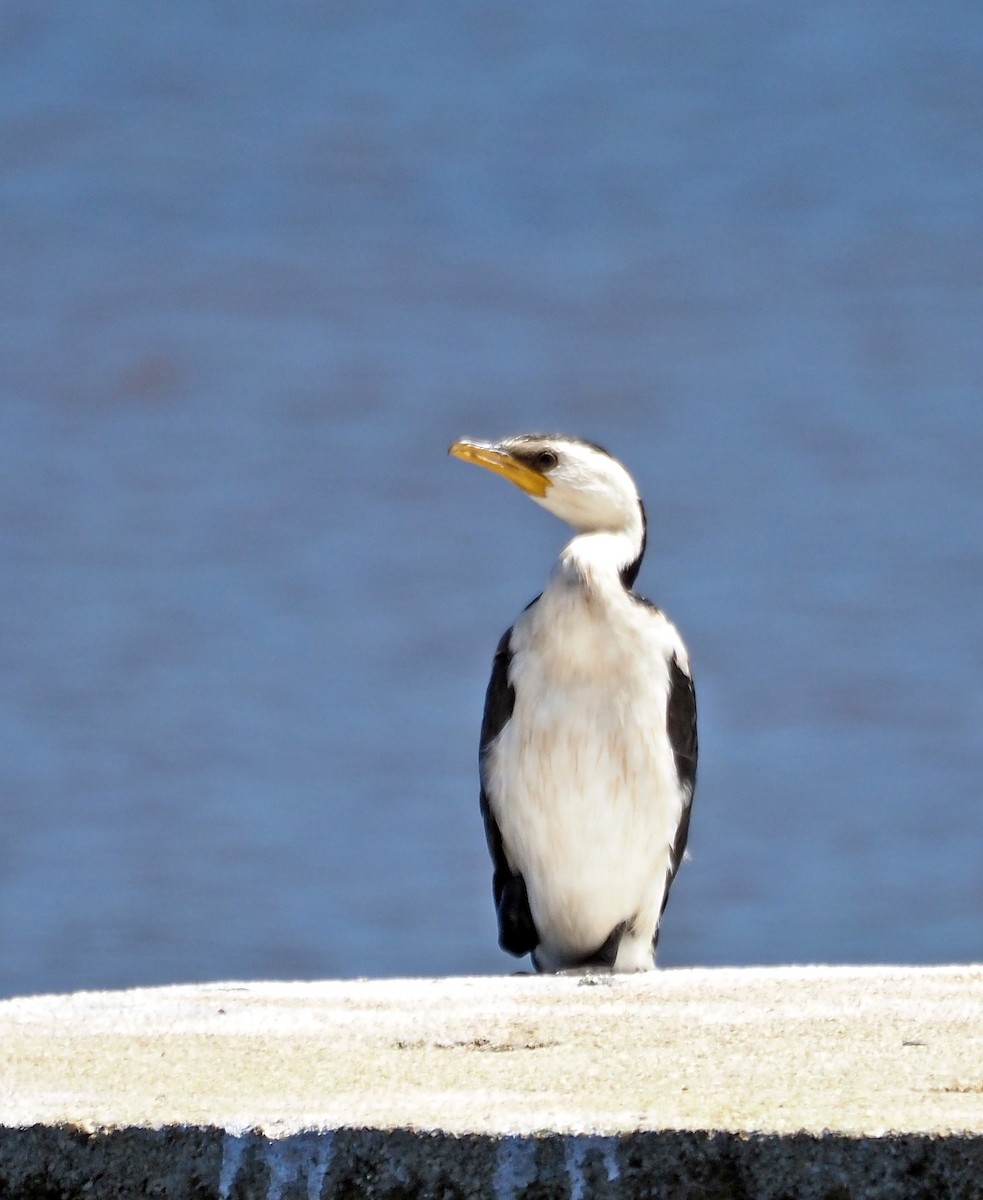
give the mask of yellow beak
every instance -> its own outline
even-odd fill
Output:
[[[470,462],[486,468],[502,476],[532,496],[539,497],[545,496],[551,482],[540,472],[495,446],[467,441],[459,441],[450,446],[448,453],[466,462]]]

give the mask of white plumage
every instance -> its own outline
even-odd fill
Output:
[[[686,648],[667,617],[630,591],[645,548],[645,516],[632,479],[619,463],[595,445],[555,435],[525,435],[491,446],[468,442],[455,443],[452,453],[501,473],[575,528],[577,534],[562,553],[541,596],[528,607],[500,642],[486,702],[481,758],[482,808],[495,869],[494,889],[502,947],[517,955],[530,952],[541,971],[602,967],[628,972],[652,968],[661,913],[686,842],[696,766],[695,702]]]

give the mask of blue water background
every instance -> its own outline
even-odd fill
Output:
[[[967,960],[983,958],[983,12],[977,0],[819,4],[552,0],[240,3],[20,2],[0,6],[0,994],[225,978],[501,972],[476,790],[476,738],[490,658],[499,633],[541,586],[565,530],[504,482],[444,457],[451,439],[554,428],[599,440],[629,464],[648,503],[651,548],[638,583],[683,629],[698,676],[703,755],[688,862],[670,900],[659,958],[663,965]]]

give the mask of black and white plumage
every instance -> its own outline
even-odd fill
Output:
[[[545,588],[500,639],[486,696],[480,747],[481,810],[494,867],[493,888],[501,947],[517,957],[530,953],[539,972],[603,967],[623,972],[651,969],[668,892],[685,851],[697,765],[696,702],[686,649],[674,625],[655,607],[632,591],[646,544],[646,516],[632,478],[620,463],[595,444],[560,435],[520,435],[495,444],[456,441],[449,453],[502,475],[576,530],[560,556]]]

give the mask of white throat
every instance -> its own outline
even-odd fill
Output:
[[[571,540],[561,553],[558,562],[559,569],[564,572],[575,572],[585,578],[598,579],[608,576],[617,578],[620,572],[637,557],[641,546],[640,536],[624,531],[615,533],[607,531],[580,533]]]

